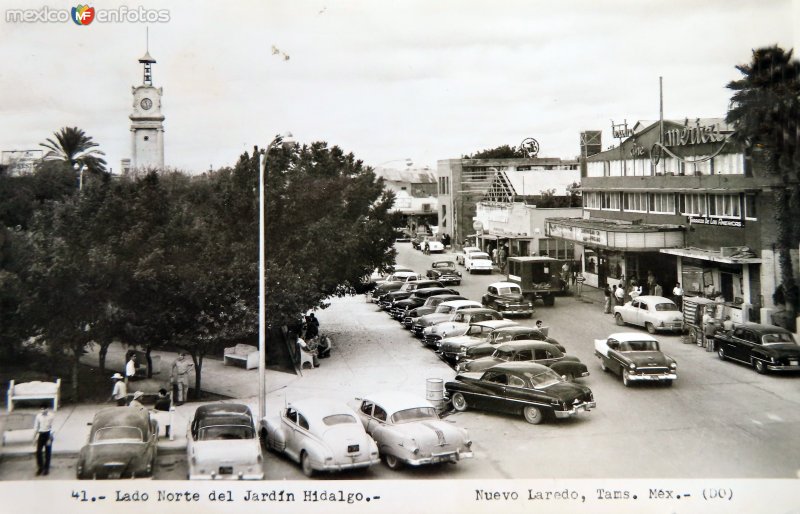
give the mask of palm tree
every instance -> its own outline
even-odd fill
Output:
[[[779,178],[782,186],[775,188],[775,213],[777,236],[776,246],[780,269],[781,283],[775,296],[777,302],[783,300],[788,328],[794,329],[799,296],[792,265],[791,249],[796,248],[800,231],[796,223],[800,196],[800,151],[798,147],[800,136],[800,62],[792,57],[792,50],[785,51],[777,46],[771,46],[753,51],[752,63],[735,66],[744,77],[729,83],[727,87],[734,91],[725,121],[733,124],[735,131],[732,138],[744,146],[754,159],[759,161],[767,174]]]
[[[45,160],[57,160],[67,162],[72,168],[75,164],[86,165],[89,172],[95,174],[102,174],[106,172],[106,162],[102,157],[105,153],[95,148],[100,145],[93,141],[91,137],[86,135],[84,131],[76,127],[64,127],[54,134],[55,140],[49,137],[46,142],[39,144],[48,150],[44,157]]]

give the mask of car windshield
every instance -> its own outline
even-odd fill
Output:
[[[492,357],[499,360],[506,361],[510,361],[513,357],[513,352],[509,351],[501,350],[497,349],[492,355]]]
[[[657,341],[625,341],[620,343],[620,351],[659,351],[659,347]]]
[[[452,267],[452,264],[449,262],[437,262],[433,264],[433,268],[448,268]]]
[[[490,258],[488,254],[473,254],[469,257],[473,260],[490,260]]]
[[[107,443],[112,442],[116,443],[123,442],[143,442],[143,433],[138,427],[124,426],[116,426],[112,427],[101,428],[96,431],[93,438],[93,443]]]
[[[357,422],[354,416],[347,414],[335,414],[324,417],[322,421],[326,425],[330,426],[342,424],[354,424]]]
[[[521,289],[519,287],[513,286],[510,286],[506,287],[499,287],[498,290],[498,294],[502,295],[519,294],[521,293]]]
[[[254,431],[252,427],[244,425],[211,425],[200,429],[198,432],[198,440],[206,441],[213,440],[227,440],[250,439],[254,438]]]
[[[655,310],[658,311],[677,311],[678,309],[676,304],[669,302],[662,302],[664,303],[659,303],[655,305]]]
[[[539,389],[551,386],[562,381],[562,379],[552,370],[548,368],[548,369],[535,373],[525,373],[525,375],[530,381],[533,387]]]
[[[423,420],[438,419],[434,407],[417,407],[414,408],[402,410],[395,413],[391,416],[391,421],[394,423],[402,423]]]
[[[772,333],[763,335],[762,340],[763,344],[786,344],[784,343],[796,344],[796,343],[791,333]]]
[[[435,313],[444,313],[446,314],[452,312],[454,309],[454,307],[445,305],[438,305],[436,309]]]
[[[474,323],[491,320],[500,319],[496,317],[491,313],[477,313],[472,315],[468,318],[468,322]]]

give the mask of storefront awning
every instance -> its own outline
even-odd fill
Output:
[[[629,251],[647,252],[658,251],[664,248],[681,248],[684,244],[684,228],[679,225],[665,225],[622,223],[611,220],[596,220],[580,218],[546,218],[546,236],[595,247],[621,251]]]
[[[707,261],[732,264],[758,264],[762,263],[762,259],[757,257],[743,256],[748,254],[743,252],[738,254],[734,253],[729,256],[723,256],[721,251],[714,251],[695,248],[665,248],[660,250],[661,253]]]

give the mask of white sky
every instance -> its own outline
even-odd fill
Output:
[[[572,158],[579,153],[579,132],[603,129],[603,146],[611,145],[610,122],[658,118],[658,78],[663,75],[665,116],[669,118],[724,116],[730,95],[724,85],[740,76],[733,66],[750,61],[751,49],[767,45],[798,46],[798,0],[621,1],[485,0],[214,1],[118,2],[88,3],[97,9],[123,6],[169,9],[169,23],[95,23],[81,28],[73,23],[6,23],[6,9],[68,9],[78,4],[55,0],[0,0],[0,121],[0,150],[33,149],[62,126],[80,126],[102,146],[110,166],[118,171],[120,159],[130,156],[131,86],[141,84],[146,25],[150,27],[150,53],[158,62],[153,66],[154,85],[164,87],[166,165],[194,172],[234,164],[242,151],[267,144],[276,133],[291,131],[301,144],[325,139],[372,165],[411,157],[416,167],[505,144],[516,146],[526,137],[535,137],[541,145],[540,156]],[[270,51],[273,45],[291,57],[288,61]]]

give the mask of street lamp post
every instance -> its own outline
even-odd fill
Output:
[[[266,172],[267,153],[276,145],[291,138],[292,134],[288,132],[277,136],[259,153],[259,272],[259,311],[258,315],[259,333],[259,420],[265,416],[266,406],[265,400],[266,392],[266,372],[265,367],[266,351],[265,338],[266,334],[265,317],[265,224],[264,217],[265,213],[264,198],[264,176]]]

